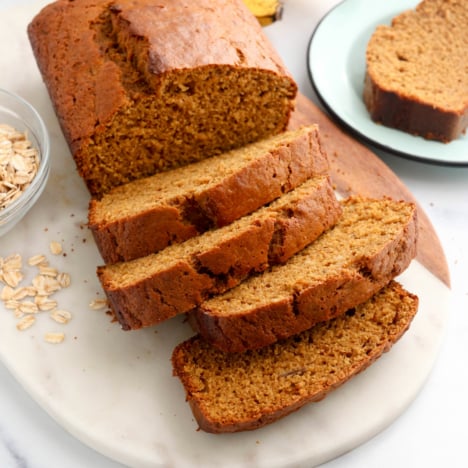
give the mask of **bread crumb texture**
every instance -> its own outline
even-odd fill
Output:
[[[110,263],[138,258],[158,251],[170,245],[179,243],[213,228],[222,227],[259,208],[293,189],[311,177],[328,172],[328,160],[321,148],[317,125],[311,125],[297,130],[285,132],[204,160],[127,183],[111,190],[99,200],[92,199],[89,209],[89,224],[104,261]]]
[[[332,189],[330,179],[325,176],[315,176],[297,188],[251,214],[220,228],[208,231],[179,244],[174,244],[155,254],[129,261],[97,267],[98,277],[113,309],[123,328],[134,329],[155,324],[175,315],[191,310],[205,299],[234,287],[251,274],[264,272],[269,266],[284,263],[292,256],[317,238],[337,221],[341,214],[341,207]]]
[[[258,350],[241,353],[228,353],[215,349],[200,337],[195,337],[181,344],[174,350],[173,357],[174,373],[181,379],[194,413],[201,428],[210,432],[232,432],[260,427],[296,410],[308,402],[321,400],[329,392],[366,368],[384,352],[388,351],[394,342],[407,330],[417,309],[418,301],[416,296],[408,293],[397,283],[392,283],[366,302],[340,317],[316,326],[295,336]]]
[[[218,310],[220,315],[229,315],[244,310],[249,306],[258,307],[259,303],[270,304],[282,296],[290,297],[297,294],[298,288],[308,287],[315,282],[321,283],[325,279],[341,273],[344,269],[365,267],[365,259],[370,259],[377,254],[391,242],[406,237],[405,229],[412,220],[415,213],[414,205],[404,202],[396,202],[390,199],[380,200],[372,200],[353,197],[342,202],[343,214],[334,226],[306,248],[293,257],[285,264],[270,269],[267,274],[252,277],[237,288],[221,296],[216,296],[206,303],[207,308]],[[374,274],[379,274],[380,263],[375,266]],[[413,235],[409,243],[415,240]],[[373,274],[370,270],[365,274]]]
[[[78,2],[60,0],[42,9],[27,28],[33,50],[79,170],[92,194],[100,196],[114,186],[171,168],[193,162],[283,131],[287,126],[298,87],[285,68],[254,17],[240,0],[221,0],[214,9],[210,0],[164,0],[156,3],[146,0],[85,0]]]
[[[367,73],[364,98],[374,120],[429,138],[449,141],[464,132],[468,123],[468,63],[467,59],[468,41],[467,27],[468,23],[468,2],[464,0],[424,0],[413,10],[406,11],[395,17],[390,25],[381,25],[377,27],[368,44],[366,55]],[[393,94],[393,98],[385,93]],[[418,124],[418,120],[426,120]]]

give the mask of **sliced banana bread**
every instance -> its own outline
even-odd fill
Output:
[[[308,403],[321,400],[329,393],[368,367],[394,344],[408,328],[417,311],[418,303],[417,297],[407,292],[397,282],[392,282],[364,303],[334,319],[317,325],[302,333],[258,350],[241,353],[226,353],[211,346],[198,335],[175,347],[172,358],[174,374],[180,379],[185,389],[188,402],[201,429],[212,433],[233,432],[255,429],[275,421],[297,410]]]
[[[290,259],[286,264],[273,267],[260,275],[252,276],[236,287],[204,302],[190,313],[191,324],[208,342],[225,351],[236,352],[262,347],[307,329],[318,322],[328,320],[365,301],[406,268],[416,254],[417,228],[417,212],[414,204],[390,199],[371,200],[353,197],[342,201],[343,214],[333,228],[327,231],[311,244]]]
[[[335,196],[328,176],[316,176],[270,204],[224,227],[206,232],[183,243],[170,246],[158,253],[130,261],[98,267],[98,276],[114,313],[124,329],[135,329],[156,324],[173,316],[188,311],[212,295],[221,293],[234,286],[251,274],[263,271],[272,265],[282,263],[311,242],[337,221],[341,213],[341,207]]]
[[[310,177],[328,172],[328,160],[321,148],[317,126],[313,125],[284,133],[203,161],[132,182],[116,188],[99,200],[92,199],[89,209],[89,224],[104,261],[110,263],[138,258],[158,251],[173,243],[178,243],[212,228],[223,226],[255,210],[301,184]]]
[[[415,9],[404,12],[393,19],[391,26],[380,25],[373,34],[367,46],[366,58],[367,68],[364,92],[364,100],[372,119],[387,126],[396,128],[425,138],[449,142],[464,133],[468,124],[468,75],[467,62],[468,40],[468,2],[464,0],[424,0]]]

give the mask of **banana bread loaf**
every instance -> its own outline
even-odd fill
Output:
[[[320,145],[317,126],[308,126],[297,130],[283,133],[235,150],[195,163],[123,185],[112,190],[99,200],[94,199],[90,202],[88,222],[105,263],[114,263],[153,254],[171,244],[181,242],[212,228],[221,227],[255,210],[299,185],[313,175],[328,173],[328,160]]]
[[[367,67],[364,91],[364,100],[373,121],[430,139],[448,142],[458,137],[465,132],[468,125],[468,72],[467,65],[468,37],[468,2],[464,0],[424,0],[413,10],[406,11],[393,19],[391,26],[379,25],[367,45],[366,59]]]
[[[191,324],[209,343],[225,351],[236,352],[262,347],[307,329],[318,322],[328,320],[365,301],[405,269],[416,254],[417,228],[417,212],[414,204],[390,199],[372,200],[353,197],[342,201],[343,214],[334,226],[283,265],[275,266],[260,275],[252,276],[236,287],[223,294],[207,300],[190,313]]]
[[[297,87],[255,18],[241,0],[218,0],[215,8],[211,0],[161,0],[157,2],[149,0],[59,0],[47,6],[33,19],[28,28],[29,38],[40,70],[80,173],[93,195],[100,196],[111,188],[134,179],[199,160],[280,132],[286,129],[297,91]]]
[[[99,267],[98,276],[114,313],[124,330],[135,329],[156,324],[173,316],[190,310],[207,298],[233,287],[253,272],[262,272],[271,265],[282,263],[311,242],[336,222],[341,213],[341,207],[336,198],[328,176],[317,176],[263,208],[224,227],[206,232],[183,243],[173,245],[157,253],[131,261]]]
[[[226,353],[211,346],[199,336],[190,339],[175,348],[172,358],[174,374],[180,379],[185,389],[187,398],[197,422],[202,430],[215,433],[234,432],[255,429],[275,421],[297,410],[308,403],[321,400],[329,393],[369,366],[393,345],[406,331],[417,311],[418,303],[417,297],[407,292],[396,282],[392,282],[365,303],[332,320],[318,325],[293,337],[258,350],[241,353]]]

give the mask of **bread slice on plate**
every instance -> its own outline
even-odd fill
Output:
[[[337,201],[328,176],[317,176],[253,213],[221,228],[208,231],[183,243],[172,245],[157,253],[130,261],[98,267],[98,276],[114,313],[124,329],[135,329],[156,324],[173,316],[188,311],[209,297],[233,287],[251,274],[261,272],[273,265],[283,263],[315,239],[327,229],[334,225],[341,213],[341,204]]]
[[[200,428],[208,432],[219,433],[252,430],[273,422],[297,410],[308,403],[321,400],[329,393],[368,367],[385,352],[405,333],[417,311],[418,303],[417,297],[407,292],[397,283],[393,281],[362,304],[331,320],[317,325],[299,334],[261,349],[239,353],[227,353],[213,347],[198,335],[175,347],[172,357],[174,375],[179,378],[185,389],[187,399]]]
[[[365,301],[407,268],[416,253],[417,233],[417,212],[414,204],[390,199],[375,200],[355,197],[342,201],[343,214],[335,225],[307,247],[291,258],[286,264],[273,267],[261,274],[252,276],[233,289],[207,300],[191,312],[189,319],[194,328],[211,344],[225,351],[236,352],[262,347],[305,330],[319,322],[328,320]]]
[[[366,72],[364,92],[364,101],[374,121],[429,139],[450,142],[465,132],[468,125],[468,73],[466,68],[468,44],[468,2],[464,0],[424,0],[413,10],[406,11],[393,18],[391,26],[379,25],[371,37],[366,50]]]
[[[129,260],[154,253],[172,244],[184,241],[209,229],[224,226],[272,201],[296,187],[315,175],[328,173],[328,160],[320,145],[318,127],[313,125],[284,133],[218,156],[123,185],[113,190],[99,200],[93,198],[89,208],[89,225],[105,263]]]

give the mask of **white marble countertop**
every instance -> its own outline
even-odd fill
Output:
[[[349,453],[326,464],[327,468],[374,466],[385,467],[468,467],[468,456],[466,450],[466,416],[468,412],[468,367],[463,359],[468,355],[468,249],[466,240],[468,236],[468,168],[436,166],[413,161],[387,154],[376,152],[401,179],[415,196],[431,220],[444,248],[451,275],[453,296],[449,323],[439,356],[426,384],[409,408],[389,427],[371,440]],[[4,366],[0,363],[0,468],[114,468],[122,466],[97,453],[67,433],[25,392]],[[316,23],[337,0],[316,0],[286,1],[285,15],[295,15],[295,22],[286,39],[275,44],[298,82],[302,93],[317,102],[308,78],[305,59],[308,41]],[[26,0],[0,0],[0,10],[26,2]]]

